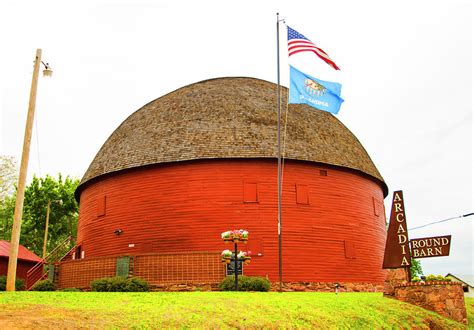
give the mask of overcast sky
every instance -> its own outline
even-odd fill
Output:
[[[385,202],[388,217],[393,191],[404,190],[408,228],[473,212],[472,127],[472,24],[473,8],[471,0],[335,1],[175,1],[103,1],[1,1],[0,5],[0,25],[2,48],[0,55],[0,155],[13,155],[20,162],[35,49],[43,48],[43,62],[49,62],[54,71],[53,79],[39,78],[36,120],[32,141],[28,177],[62,174],[81,178],[100,147],[121,122],[143,105],[180,87],[210,78],[230,76],[248,76],[276,82],[276,12],[290,26],[310,39],[327,52],[342,70],[336,73],[312,54],[293,55],[291,65],[317,78],[341,82],[344,102],[338,117],[362,142],[391,190]],[[453,220],[408,232],[411,238],[453,234],[450,257],[421,259],[425,274],[473,274],[473,216]],[[280,29],[282,84],[288,87],[288,68],[285,29],[283,24]]]

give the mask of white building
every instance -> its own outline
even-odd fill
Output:
[[[458,282],[462,283],[463,289],[465,293],[465,297],[474,297],[474,275],[467,275],[453,274],[449,273],[445,276],[449,278],[454,282]]]

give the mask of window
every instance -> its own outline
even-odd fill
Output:
[[[296,184],[296,203],[298,204],[302,204],[309,205],[309,190],[307,185],[304,185]]]
[[[246,203],[254,203],[258,202],[257,187],[257,183],[250,183],[244,182],[243,187],[243,202]]]
[[[373,197],[373,201],[374,215],[378,217],[379,217],[381,212],[382,204],[377,198]]]
[[[327,170],[320,170],[320,176],[327,176],[328,174]]]
[[[344,243],[345,251],[345,255],[346,259],[354,259],[356,258],[356,254],[354,242],[352,241],[345,240]]]
[[[106,212],[106,196],[104,195],[98,198],[97,209],[97,215],[98,217],[105,216]]]

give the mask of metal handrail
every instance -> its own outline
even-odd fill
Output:
[[[74,249],[74,246],[68,250],[66,254],[60,254],[60,258],[52,258],[61,252],[61,249],[65,247],[69,243],[74,241],[74,237],[68,236],[64,241],[59,244],[44,258],[27,271],[27,276],[26,285],[28,290],[35,284],[45,276],[47,272],[44,269],[44,265],[47,264],[54,263],[60,261]]]

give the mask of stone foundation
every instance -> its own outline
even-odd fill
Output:
[[[219,291],[218,287],[219,283],[184,283],[182,284],[167,284],[151,285],[150,287],[151,291],[177,292],[183,292],[206,291]]]
[[[435,312],[443,316],[465,324],[467,324],[467,315],[465,305],[463,289],[461,283],[449,282],[427,282],[425,283],[408,283],[404,285],[395,286],[394,291],[394,298],[398,300],[410,303]]]
[[[387,272],[387,276],[384,285],[383,293],[384,291],[384,296],[393,297],[394,297],[395,293],[395,287],[398,286],[408,283],[408,272],[406,268],[399,268],[395,269],[391,269]]]
[[[218,283],[186,283],[178,284],[168,284],[150,285],[152,291],[179,292],[208,291],[219,291]],[[336,282],[287,282],[283,284],[283,292],[335,292],[336,288]],[[383,285],[377,285],[370,283],[339,283],[339,292],[383,292]],[[272,282],[270,291],[279,291],[279,282]]]
[[[451,282],[422,282],[418,283],[408,282],[408,268],[389,269],[384,286],[384,296],[392,298],[418,306],[435,312],[443,316],[465,324],[467,324],[467,316],[464,298],[464,294],[461,283]]]
[[[287,292],[336,292],[336,284],[339,284],[339,292],[382,292],[384,287],[380,285],[369,283],[365,283],[323,282],[286,282],[282,284],[282,291]],[[271,291],[279,291],[279,282],[273,282],[271,285]]]

